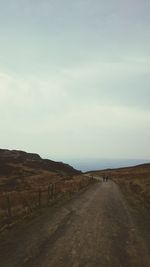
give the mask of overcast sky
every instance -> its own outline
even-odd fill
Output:
[[[116,159],[114,158],[145,159],[150,160],[150,31],[150,0],[78,0],[74,1],[66,0],[0,0],[0,138],[1,148],[20,149],[30,152],[36,152],[45,157],[57,160],[62,160],[95,158]]]

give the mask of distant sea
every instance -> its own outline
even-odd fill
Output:
[[[74,168],[82,171],[85,172],[93,170],[100,170],[110,168],[118,168],[123,167],[134,166],[139,164],[148,163],[150,162],[150,160],[138,159],[85,159],[87,160],[79,159],[72,160],[74,159],[70,160],[68,160],[64,161],[64,162],[69,164],[74,167]]]

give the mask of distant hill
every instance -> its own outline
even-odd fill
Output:
[[[70,160],[69,159],[69,163],[74,166],[74,167],[83,171],[84,172],[89,172],[92,170],[100,170],[109,168],[110,169],[125,167],[136,166],[134,165],[144,164],[145,162],[149,162],[149,160],[143,159],[125,159],[127,158],[122,159],[114,158],[115,159],[107,158],[109,159],[99,158],[87,158],[89,159],[84,158],[86,159]]]
[[[5,191],[17,190],[26,189],[32,189],[38,186],[46,186],[50,182],[58,181],[64,179],[69,179],[75,175],[81,174],[81,172],[75,169],[71,166],[62,162],[57,162],[50,160],[46,159],[42,159],[38,154],[24,152],[24,151],[0,149],[0,192]]]
[[[113,168],[109,168],[98,170],[92,170],[85,173],[98,173],[96,174],[100,173],[98,174],[109,173],[114,174],[115,172],[115,175],[117,171],[117,173],[132,172],[134,173],[136,172],[140,173],[137,171],[141,170],[145,172],[149,172],[150,170],[150,163],[144,163],[140,164],[132,166],[125,167]]]
[[[136,197],[143,202],[145,206],[150,207],[150,163],[144,163],[146,164],[135,165],[137,166],[119,168],[113,169],[107,169],[96,171],[87,172],[94,176],[98,176],[101,177],[105,175],[109,175],[107,176],[114,181],[119,184],[122,189],[129,194],[133,194],[136,199]]]

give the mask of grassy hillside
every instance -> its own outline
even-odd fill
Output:
[[[11,225],[19,219],[17,218],[22,218],[28,216],[33,213],[34,210],[50,205],[59,199],[64,199],[69,197],[71,193],[78,192],[80,189],[85,187],[92,181],[90,177],[86,177],[79,171],[68,165],[61,162],[57,162],[45,159],[42,159],[39,155],[20,151],[13,150],[13,151],[0,149],[0,154],[0,231]]]
[[[133,194],[133,196],[143,203],[146,207],[150,208],[150,165],[148,162],[147,164],[143,164],[131,167],[122,168],[114,169],[109,169],[92,172],[90,173],[92,174],[100,176],[107,175],[117,183],[118,183],[124,192]]]
[[[21,190],[34,189],[40,186],[44,187],[51,183],[59,181],[65,179],[71,179],[72,176],[77,175],[82,173],[76,170],[72,167],[68,165],[61,162],[57,162],[46,159],[42,159],[38,154],[28,153],[22,151],[18,151],[14,150],[13,151],[0,149],[0,194],[4,192],[10,192],[14,190]]]

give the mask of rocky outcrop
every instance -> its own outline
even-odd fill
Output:
[[[81,174],[81,172],[75,169],[71,166],[62,162],[57,162],[50,160],[46,159],[42,159],[38,154],[24,152],[24,151],[0,149],[0,190],[9,189],[13,189],[25,187],[31,187],[38,186],[42,186],[47,184],[53,180],[68,179],[75,175]]]
[[[82,173],[71,166],[62,162],[57,162],[50,160],[46,159],[42,159],[38,154],[24,152],[24,151],[0,149],[0,176],[2,173],[2,175],[7,174],[8,176],[10,172],[11,175],[11,170],[18,167],[20,165],[19,164],[35,169],[39,169],[56,172],[62,171],[69,175],[74,175]]]

